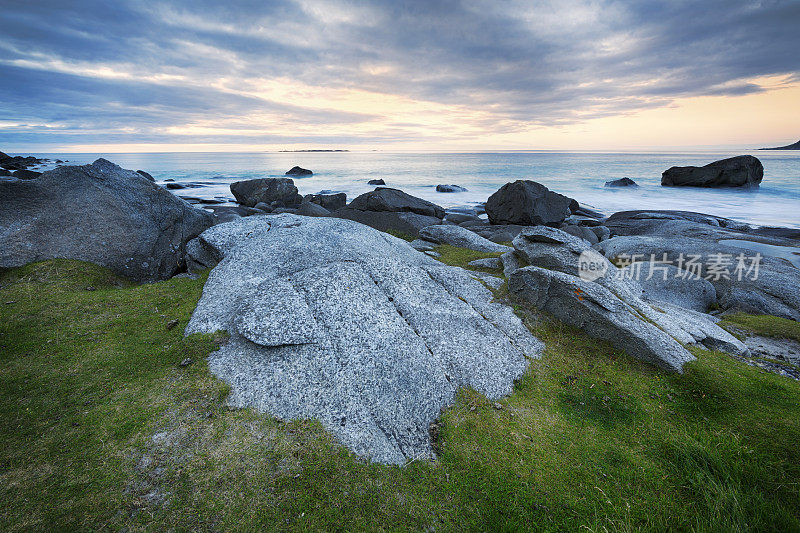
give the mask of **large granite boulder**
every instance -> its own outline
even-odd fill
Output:
[[[67,258],[87,261],[107,267],[133,280],[150,281],[169,278],[185,266],[185,244],[213,223],[212,214],[195,208],[134,171],[125,170],[103,158],[89,165],[60,167],[44,173],[34,179],[0,182],[0,267],[16,267],[30,262],[54,258]]]
[[[662,173],[661,186],[725,187],[745,187],[758,186],[763,178],[763,166],[758,158],[748,155],[743,155],[717,161],[701,167],[690,166],[682,167],[673,167]]]
[[[668,301],[650,302],[643,298],[642,286],[603,256],[591,248],[586,241],[555,228],[540,226],[524,230],[513,242],[515,253],[501,256],[511,293],[530,304],[555,316],[566,323],[579,327],[591,335],[608,341],[636,357],[671,370],[681,370],[682,364],[694,358],[682,345],[695,344],[740,355],[748,351],[744,345],[716,324],[714,317],[679,307]],[[518,258],[530,264],[531,268],[519,268]]]
[[[229,402],[236,406],[250,406],[284,419],[317,419],[352,451],[379,462],[396,464],[432,456],[429,427],[444,407],[453,403],[457,389],[467,386],[493,399],[509,394],[527,366],[527,357],[538,357],[542,347],[509,308],[493,301],[493,294],[470,272],[435,261],[399,239],[347,220],[280,215],[245,218],[209,229],[189,245],[198,264],[214,266],[185,333],[228,330],[231,340],[209,358],[209,369],[233,387]]]
[[[493,252],[502,253],[510,251],[510,247],[493,242],[463,227],[452,225],[431,225],[420,230],[419,235],[421,238],[435,243],[445,244],[482,252]]]
[[[443,208],[433,203],[410,195],[400,190],[391,188],[380,188],[363,194],[352,200],[348,206],[349,208],[363,211],[410,212],[426,216],[435,217],[441,219],[445,216],[445,212]]]
[[[576,201],[560,194],[550,191],[546,186],[530,180],[518,180],[504,185],[500,189],[490,196],[486,203],[486,212],[492,224],[547,225],[556,225],[564,221],[571,213],[571,207],[578,207]]]
[[[261,178],[234,182],[230,185],[230,189],[237,202],[248,207],[253,207],[258,203],[262,202],[275,207],[298,207],[302,201],[302,196],[298,194],[298,190],[291,178]]]
[[[309,194],[304,196],[304,200],[313,203],[317,204],[330,211],[334,211],[343,207],[346,205],[347,198],[346,193],[342,192],[337,193],[325,193]]]

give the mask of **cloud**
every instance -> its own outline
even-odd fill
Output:
[[[770,76],[799,77],[800,2],[762,0],[651,1],[571,0],[497,2],[492,0],[369,2],[322,0],[217,2],[202,0],[149,3],[135,0],[62,2],[6,0],[0,19],[0,142],[92,142],[331,143],[394,142],[405,139],[439,140],[568,124],[668,105],[676,99],[704,95],[744,95],[764,90],[754,79]]]

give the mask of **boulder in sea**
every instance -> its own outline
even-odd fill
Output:
[[[605,182],[605,187],[638,187],[638,184],[633,180],[627,177],[622,178]]]
[[[717,161],[701,167],[690,166],[682,167],[673,167],[665,171],[662,175],[661,186],[669,186],[714,187],[754,187],[759,185],[763,178],[763,166],[758,158],[748,155],[743,155]]]
[[[437,192],[445,193],[462,192],[466,192],[467,189],[458,185],[448,184],[440,184],[435,187]]]
[[[136,170],[136,172],[149,180],[154,182],[155,180],[152,175],[151,176],[148,172],[141,170]],[[60,160],[56,160],[56,163],[62,162]],[[167,180],[170,181],[175,181],[173,180]]]
[[[337,193],[325,193],[309,194],[304,197],[304,200],[313,203],[317,204],[330,211],[334,211],[343,207],[346,205],[347,198],[346,193],[342,192]]]
[[[369,186],[370,185],[377,186],[381,186],[386,185],[385,181],[382,179],[372,179],[367,182]]]
[[[302,196],[298,195],[298,190],[291,178],[262,178],[235,182],[230,185],[230,189],[237,201],[245,206],[252,207],[258,203],[263,202],[274,207],[298,207],[302,201]]]
[[[578,207],[578,203],[572,199],[549,190],[546,186],[530,180],[518,180],[504,185],[496,192],[490,196],[486,203],[486,212],[492,224],[547,225],[556,225],[564,221],[571,213],[571,207]]]
[[[2,201],[0,212],[0,267],[16,267],[31,262],[54,258],[67,258],[87,261],[107,267],[120,274],[137,281],[151,281],[169,278],[185,266],[185,244],[213,223],[211,214],[193,207],[134,171],[124,169],[104,159],[99,159],[90,165],[62,167],[43,173],[35,179],[0,182],[0,197]]]
[[[231,339],[209,358],[209,370],[232,386],[229,401],[233,406],[252,407],[283,419],[316,419],[351,451],[381,463],[399,464],[433,456],[429,429],[443,408],[453,403],[458,389],[470,387],[493,401],[513,391],[513,382],[525,372],[528,357],[538,357],[542,348],[510,308],[494,301],[494,295],[476,278],[480,275],[441,263],[415,250],[406,242],[357,223],[338,219],[277,215],[241,219],[209,229],[189,245],[200,266],[213,267],[185,333],[228,331]]]
[[[313,175],[313,172],[310,170],[302,168],[298,166],[294,166],[294,167],[287,171],[285,175],[298,177],[303,176],[308,176]]]

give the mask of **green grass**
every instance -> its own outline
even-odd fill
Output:
[[[635,530],[800,530],[800,384],[740,363],[720,353],[699,351],[684,375],[670,375],[633,360],[608,345],[523,308],[516,309],[547,347],[497,410],[493,402],[470,390],[461,391],[456,404],[442,415],[436,443],[439,459],[396,468],[366,463],[342,448],[314,421],[282,422],[250,410],[228,410],[223,402],[229,389],[209,374],[204,357],[224,340],[224,336],[183,336],[182,331],[200,295],[204,280],[177,279],[149,285],[131,285],[97,267],[72,261],[50,261],[0,273],[0,529],[115,530],[300,530]],[[440,247],[444,260],[463,261],[467,253]]]
[[[728,325],[765,336],[791,339],[796,341],[800,341],[800,322],[769,315],[752,315],[741,313],[725,316],[722,322],[723,325]]]

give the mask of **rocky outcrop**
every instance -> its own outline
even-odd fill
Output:
[[[298,190],[291,178],[262,178],[235,182],[230,185],[230,189],[237,202],[248,207],[253,207],[258,203],[262,202],[273,207],[298,207],[302,201],[302,196],[298,195]]]
[[[211,228],[189,244],[198,263],[210,266],[219,262],[211,272],[186,333],[228,330],[231,339],[209,358],[209,369],[232,386],[229,402],[237,406],[250,406],[284,419],[317,419],[352,451],[379,462],[396,464],[432,456],[429,427],[444,407],[453,403],[457,389],[468,386],[493,400],[509,393],[527,366],[527,357],[538,357],[542,347],[509,308],[494,302],[492,293],[472,273],[434,261],[401,240],[347,220],[280,215],[246,218]]]
[[[330,211],[334,211],[345,206],[347,198],[346,193],[342,192],[338,193],[325,193],[309,194],[304,197],[304,200],[312,203],[317,204]]]
[[[763,166],[757,158],[747,155],[717,161],[701,167],[688,166],[684,167],[673,167],[665,171],[662,175],[661,186],[669,186],[716,187],[749,187],[758,186],[763,178]]]
[[[717,302],[716,291],[713,285],[707,280],[671,265],[652,264],[648,261],[633,264],[620,268],[620,275],[626,279],[636,279],[641,286],[643,298],[647,301],[657,303],[669,303],[676,306],[704,313]]]
[[[486,203],[486,212],[492,224],[547,225],[555,225],[564,221],[571,213],[570,208],[579,206],[576,201],[560,194],[551,191],[543,185],[529,180],[519,180],[503,185],[499,190],[490,196]]]
[[[147,172],[143,170],[136,170],[137,173],[146,178],[150,181],[154,182],[155,180],[152,175]]]
[[[381,188],[373,191],[362,194],[351,201],[347,208],[364,211],[403,212],[410,212],[426,216],[435,217],[441,219],[445,216],[445,212],[443,208],[433,203],[410,195],[400,190],[391,188]]]
[[[762,148],[759,150],[800,150],[800,141],[798,141],[792,144],[783,146],[771,148]]]
[[[294,166],[294,167],[287,171],[284,175],[291,176],[300,177],[313,175],[313,172],[310,170],[302,168],[298,166]]]
[[[419,235],[422,239],[441,244],[447,244],[476,251],[492,253],[493,252],[502,253],[510,251],[511,248],[488,240],[465,228],[453,225],[431,225],[420,230]]]
[[[627,177],[624,177],[619,179],[608,181],[605,182],[604,187],[638,187],[638,184],[633,180]]]
[[[186,243],[213,223],[211,214],[193,207],[134,171],[125,170],[103,158],[89,165],[61,167],[44,173],[34,179],[0,182],[0,267],[16,267],[30,262],[54,258],[67,258],[87,261],[107,267],[133,280],[150,281],[168,278],[184,267]]]
[[[368,181],[368,185],[378,186],[382,186],[386,185],[384,180],[382,179],[373,179]]]
[[[742,343],[717,325],[712,317],[673,305],[669,302],[653,303],[642,298],[643,292],[638,282],[630,279],[606,258],[595,251],[583,240],[554,228],[541,226],[524,230],[513,242],[516,255],[532,266],[515,270],[511,257],[502,256],[511,293],[531,305],[553,315],[564,322],[582,329],[590,335],[607,341],[635,357],[652,363],[669,370],[681,371],[683,364],[695,358],[682,345],[696,344],[738,355],[746,354],[747,349]]]
[[[436,186],[436,191],[442,193],[465,192],[468,190],[463,187],[457,185],[449,184],[440,184]]]

